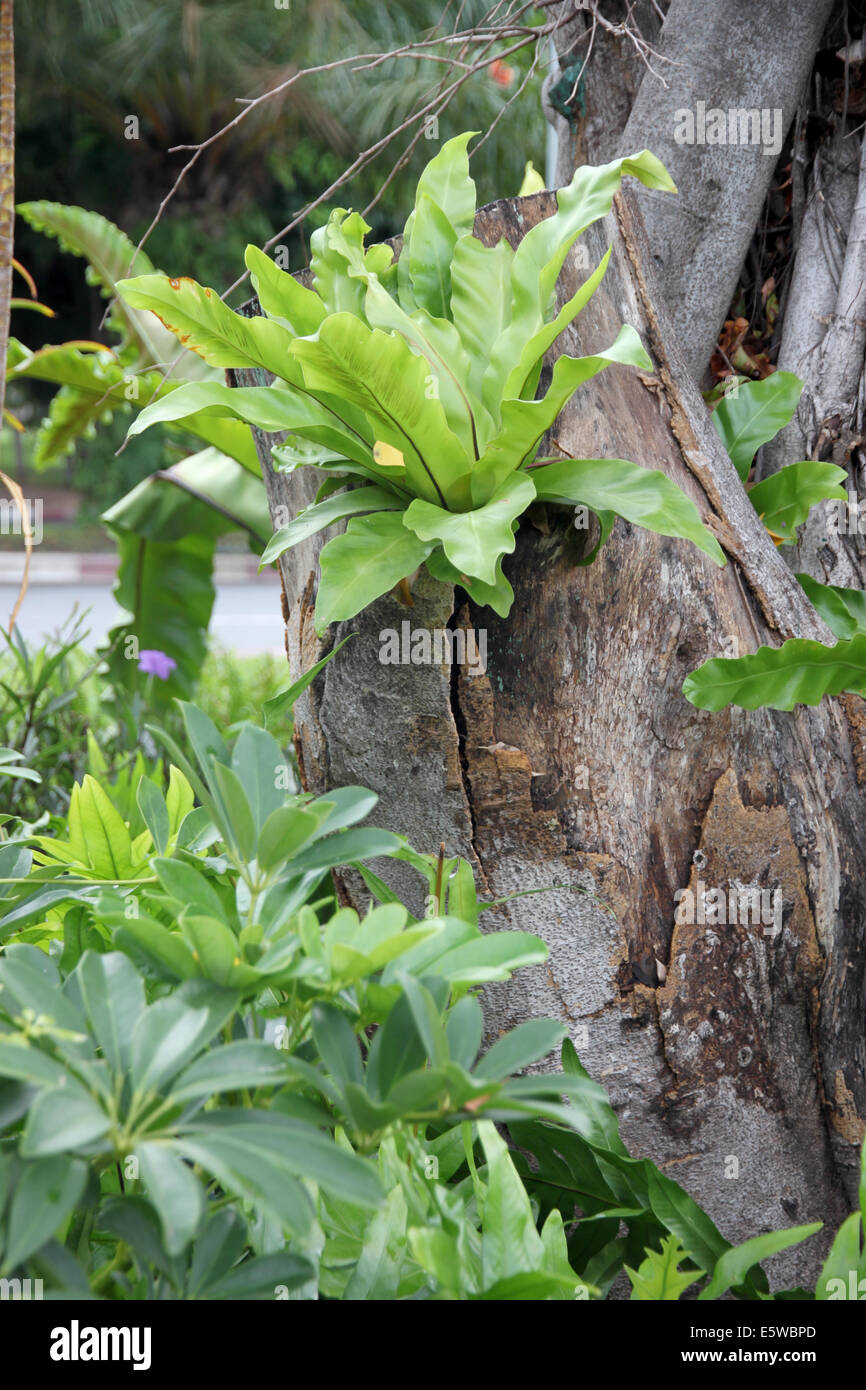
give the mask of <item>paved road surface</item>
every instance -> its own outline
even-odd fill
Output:
[[[267,572],[258,579],[239,583],[218,583],[210,636],[215,645],[248,654],[270,650],[278,654],[284,651],[278,582],[273,574]],[[110,584],[78,581],[66,584],[42,583],[30,585],[18,619],[18,626],[27,640],[39,641],[45,633],[55,630],[78,603],[80,610],[89,609],[90,636],[86,645],[96,647],[118,621],[120,612],[113,598]],[[17,585],[0,583],[0,622],[5,626],[17,593]]]

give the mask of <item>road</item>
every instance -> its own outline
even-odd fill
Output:
[[[248,654],[270,651],[280,654],[285,650],[278,581],[272,572],[266,572],[256,580],[219,583],[210,632],[214,645]],[[68,583],[39,583],[29,586],[18,620],[18,626],[27,641],[39,642],[45,634],[54,631],[78,604],[79,611],[89,610],[87,647],[95,647],[101,644],[110,628],[119,621],[120,611],[113,598],[110,584],[77,581]],[[0,622],[5,626],[18,591],[17,585],[0,582]]]

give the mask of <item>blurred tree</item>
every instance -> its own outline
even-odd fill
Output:
[[[167,153],[172,146],[197,144],[220,130],[241,110],[237,99],[252,98],[286,81],[300,68],[321,65],[355,53],[383,53],[456,22],[444,0],[413,0],[395,7],[362,0],[292,0],[291,9],[241,0],[42,0],[17,12],[18,199],[76,204],[103,213],[137,240],[143,234],[189,155]],[[260,105],[237,129],[208,148],[179,188],[147,244],[152,260],[170,273],[189,273],[221,290],[238,278],[246,243],[263,244],[351,163],[358,151],[407,114],[423,94],[428,101],[441,75],[438,64],[416,60],[393,60],[363,72],[340,68],[306,78]],[[79,263],[18,219],[17,253],[37,277],[41,297],[57,311],[53,321],[13,315],[13,333],[32,345],[78,338],[102,339],[104,302],[84,281]],[[482,202],[519,189],[526,158],[543,159],[546,124],[531,91],[503,113],[474,170]],[[528,71],[528,54],[494,65],[498,45],[491,46],[491,67],[466,84],[439,123],[440,140],[462,129],[486,130],[507,105]],[[98,495],[100,506],[115,500],[153,467],[137,439],[119,468],[108,433],[77,447],[66,480]],[[396,173],[370,215],[376,237],[390,236],[403,224],[420,170],[432,147],[423,139],[410,160]],[[352,205],[362,208],[376,196],[396,157],[390,150],[352,181]],[[18,404],[27,418],[40,418],[51,392],[34,381]],[[306,262],[306,236],[296,232],[285,239],[292,269]],[[485,15],[486,0],[465,0],[458,22],[464,28]],[[327,205],[310,216],[310,230],[327,218]]]
[[[278,86],[300,68],[329,63],[348,54],[385,52],[431,33],[449,9],[441,0],[413,0],[396,8],[359,0],[292,0],[291,10],[235,0],[48,0],[22,11],[19,21],[19,135],[20,195],[23,200],[46,198],[95,208],[135,236],[142,234],[185,158],[168,149],[205,141],[239,113],[238,102]],[[245,242],[264,240],[340,172],[361,148],[408,113],[422,93],[432,94],[441,71],[430,62],[399,60],[363,72],[346,68],[313,75],[262,104],[232,134],[208,147],[178,191],[148,248],[153,259],[170,270],[174,261],[195,265],[198,279],[220,284],[234,280]],[[518,190],[526,157],[542,157],[546,128],[538,105],[535,144],[527,142],[527,110],[532,96],[500,120],[477,172],[482,200]],[[519,56],[495,65],[496,46],[491,48],[491,68],[463,88],[441,123],[441,138],[466,128],[487,129],[519,85],[530,59]],[[403,222],[414,180],[429,155],[429,145],[396,174],[373,217],[376,235],[389,235]],[[386,153],[378,165],[353,182],[354,201],[359,207],[372,198],[389,170],[394,156]],[[460,15],[461,27],[479,20],[487,10],[486,0],[466,0]],[[36,252],[37,264],[49,268],[44,244]],[[295,239],[294,264],[301,258],[301,241]]]

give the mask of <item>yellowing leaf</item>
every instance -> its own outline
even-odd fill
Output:
[[[405,463],[403,453],[395,447],[383,441],[375,441],[373,448],[373,459],[379,466],[405,468]]]

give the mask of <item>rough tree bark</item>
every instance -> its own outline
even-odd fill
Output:
[[[696,5],[694,0],[673,0],[662,25],[649,0],[635,6],[618,1],[604,7],[608,19],[637,27],[654,51],[651,72],[628,37],[596,32],[580,104],[575,98],[571,120],[545,106],[558,137],[557,187],[569,181],[574,167],[583,162],[600,163],[647,146],[663,160],[680,192],[676,200],[643,188],[637,192],[656,271],[687,368],[699,379],[704,372],[732,298],[742,264],[777,165],[778,153],[766,153],[763,143],[716,143],[676,139],[684,130],[679,113],[695,109],[768,113],[773,134],[784,141],[807,81],[816,49],[835,0],[811,0],[804,6],[791,6],[788,0],[772,0],[759,6],[748,0]],[[556,33],[560,69],[578,62],[588,47],[578,36],[592,25],[589,15],[579,14]]]
[[[853,1198],[866,1106],[866,951],[866,852],[862,832],[866,775],[866,721],[862,700],[846,697],[792,713],[698,712],[681,695],[682,680],[702,659],[796,635],[830,638],[756,516],[708,418],[661,295],[636,196],[626,189],[606,223],[586,235],[592,265],[610,243],[613,257],[602,287],[553,352],[587,353],[609,343],[623,320],[636,326],[655,361],[655,375],[613,366],[571,399],[553,430],[558,445],[577,457],[613,456],[661,468],[693,497],[731,559],[720,571],[695,549],[619,523],[594,565],[578,566],[583,543],[568,509],[553,509],[520,528],[516,553],[506,565],[517,598],[507,621],[471,605],[460,592],[422,577],[408,609],[392,594],[318,642],[312,620],[321,535],[281,557],[289,664],[297,675],[350,631],[356,634],[315,683],[296,709],[296,745],[304,784],[315,793],[343,783],[365,783],[381,796],[374,821],[406,834],[418,849],[462,854],[473,864],[483,897],[548,887],[496,910],[497,925],[535,931],[550,944],[550,963],[484,995],[488,1036],[536,1014],[565,1020],[590,1072],[606,1085],[632,1150],[651,1157],[706,1206],[731,1241],[794,1222],[823,1219],[828,1238]],[[409,620],[413,627],[469,626],[487,631],[488,669],[380,665],[380,632]],[[675,921],[677,889],[778,888],[783,906],[779,932],[760,922],[711,925]],[[514,244],[555,206],[552,194],[495,202],[478,213],[475,233],[488,245],[505,235]],[[273,515],[296,512],[316,495],[315,474],[274,475],[267,436],[257,437]],[[773,1274],[782,1283],[813,1281],[822,1252],[816,1241],[775,1260]],[[376,869],[420,912],[421,890],[406,866],[385,861]],[[571,296],[582,275],[572,254],[562,274],[559,295]],[[359,905],[367,895],[347,873],[340,890]]]
[[[758,475],[765,476],[801,457],[829,459],[848,470],[847,491],[858,503],[840,519],[836,503],[815,507],[801,530],[797,544],[785,552],[792,566],[826,583],[861,588],[866,586],[866,535],[862,534],[860,513],[866,501],[866,453],[863,436],[866,407],[866,143],[862,138],[863,66],[862,43],[838,51],[855,55],[845,74],[843,90],[816,79],[809,106],[820,119],[825,132],[810,161],[805,108],[800,122],[802,133],[795,146],[794,168],[802,185],[802,209],[791,281],[783,320],[778,366],[798,375],[805,384],[798,409],[790,424],[760,452]],[[849,97],[856,110],[848,113]]]

